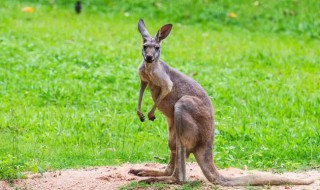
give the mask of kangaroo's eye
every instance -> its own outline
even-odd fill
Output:
[[[158,51],[160,48],[161,47],[157,46],[154,48]]]
[[[147,48],[147,46],[145,45],[143,45],[143,49],[146,50]]]

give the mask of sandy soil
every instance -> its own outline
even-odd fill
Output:
[[[101,190],[113,190],[125,185],[132,181],[143,179],[142,177],[137,177],[131,174],[128,174],[128,171],[133,168],[136,169],[140,168],[159,169],[164,169],[166,165],[160,164],[149,163],[145,164],[126,164],[114,167],[95,167],[80,169],[70,169],[66,170],[45,172],[42,176],[38,174],[32,174],[28,175],[28,179],[14,181],[12,185],[0,180],[0,190],[11,190],[15,189],[26,190]],[[320,171],[313,170],[304,172],[296,173],[291,172],[282,174],[285,176],[295,178],[306,178],[310,177],[319,179],[314,183],[307,186],[275,186],[261,187],[256,189],[280,189],[303,190],[320,190]],[[195,163],[188,163],[187,170],[188,181],[204,181],[202,189],[211,189],[215,187],[206,180],[197,164]],[[239,176],[251,173],[258,173],[258,171],[250,171],[233,168],[220,170],[221,173],[228,176]],[[244,187],[224,187],[218,186],[218,189],[224,190],[239,189],[249,189]]]

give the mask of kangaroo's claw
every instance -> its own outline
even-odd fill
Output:
[[[137,115],[138,115],[141,122],[144,122],[145,120],[145,116],[143,115],[144,114],[139,111],[137,111]]]
[[[152,121],[154,121],[156,118],[154,114],[155,113],[149,112],[148,115],[148,119]]]
[[[143,114],[140,118],[139,116],[141,122],[144,122],[145,120],[145,118]]]

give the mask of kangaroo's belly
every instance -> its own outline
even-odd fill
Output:
[[[160,103],[158,107],[157,107],[159,111],[163,113],[166,117],[173,118],[174,114],[174,107],[176,103],[181,97],[185,95],[189,95],[187,92],[179,88],[175,88],[177,87],[174,85],[171,91]],[[150,84],[149,83],[149,87],[153,101],[155,102],[161,92],[161,88],[157,86]]]

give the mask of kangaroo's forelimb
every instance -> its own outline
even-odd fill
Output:
[[[155,71],[152,75],[153,80],[157,82],[153,83],[157,86],[159,86],[161,89],[159,96],[157,97],[153,106],[151,110],[148,114],[148,118],[153,121],[155,119],[155,115],[154,114],[156,109],[164,98],[171,92],[173,84],[168,75],[164,73],[156,72]]]
[[[139,117],[141,122],[145,121],[144,120],[144,116],[142,112],[141,111],[141,106],[143,95],[148,83],[145,81],[140,80],[140,88],[138,102],[137,110],[137,114]]]

